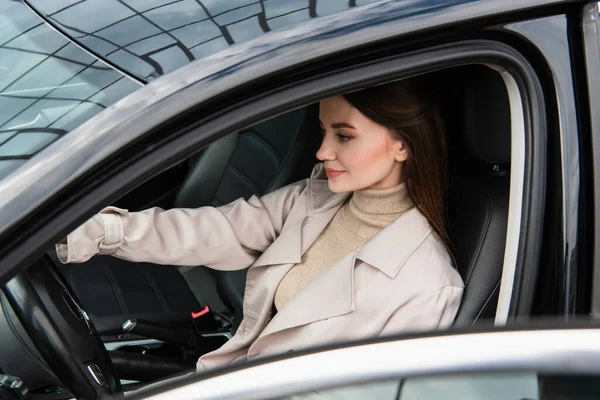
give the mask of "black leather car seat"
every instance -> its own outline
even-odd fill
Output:
[[[477,66],[460,71],[467,76],[464,92],[463,110],[459,113],[462,117],[462,133],[455,147],[463,151],[455,154],[456,162],[452,162],[448,203],[450,233],[458,269],[465,283],[465,292],[454,324],[460,326],[468,326],[478,323],[494,321],[503,266],[507,229],[510,178],[509,174],[511,139],[510,111],[508,94],[503,80],[499,73],[485,66]]]
[[[173,207],[198,207],[207,205],[220,206],[241,197],[247,198],[254,194],[261,195],[307,176],[315,162],[316,144],[318,128],[318,111],[315,105],[307,108],[293,111],[222,138],[214,143],[198,157],[177,194]],[[83,264],[64,264],[60,268],[84,307],[91,316],[99,332],[104,334],[117,333],[126,319],[135,317],[170,325],[190,320],[190,313],[207,304],[213,308],[222,311],[230,306],[222,303],[217,294],[214,280],[205,267],[184,267],[184,274],[191,276],[192,282],[185,279],[179,267],[140,263],[133,263],[107,256],[97,256]],[[245,271],[231,273],[239,279],[245,279]],[[189,284],[201,286],[192,291]]]

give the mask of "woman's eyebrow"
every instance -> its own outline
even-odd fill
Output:
[[[344,122],[336,122],[338,123],[334,123],[330,126],[335,129],[343,128],[356,129],[355,127],[348,123]]]

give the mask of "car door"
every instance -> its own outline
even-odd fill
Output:
[[[534,330],[508,330],[446,334],[406,338],[325,350],[228,371],[203,379],[182,379],[177,387],[169,389],[149,388],[134,395],[134,399],[171,400],[245,399],[260,400],[272,399],[349,400],[376,399],[403,400],[458,399],[465,400],[591,400],[600,397],[600,347],[596,341],[600,331],[597,327],[571,328],[548,327]]]
[[[511,173],[512,221],[506,235],[512,240],[499,251],[506,260],[506,278],[500,290],[501,306],[493,310],[500,325],[528,315],[537,280],[544,216],[547,157],[545,145],[548,139],[545,135],[547,105],[541,100],[550,84],[542,84],[528,57],[505,41],[488,39],[483,22],[466,37],[449,36],[443,44],[437,41],[447,24],[456,24],[455,15],[446,13],[451,9],[467,21],[474,10],[483,15],[504,11],[518,12],[510,8],[491,10],[487,4],[442,5],[425,8],[402,2],[382,2],[372,5],[368,13],[357,10],[342,17],[334,16],[270,35],[224,51],[200,63],[193,63],[149,84],[47,148],[20,172],[0,182],[0,233],[3,243],[0,255],[0,282],[5,282],[95,212],[153,176],[179,163],[224,135],[267,118],[314,102],[331,95],[417,74],[449,69],[466,64],[484,64],[492,67],[502,77],[512,98],[510,119],[514,127],[511,131],[518,148],[511,171],[492,169],[489,174]],[[333,22],[345,26],[339,30]],[[63,157],[67,148],[70,157]]]

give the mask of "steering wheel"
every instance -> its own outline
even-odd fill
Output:
[[[30,267],[7,283],[5,289],[6,297],[24,328],[51,369],[72,395],[79,399],[114,399],[123,397],[120,381],[116,375],[110,358],[91,320],[81,306],[77,298],[47,254],[33,263]]]

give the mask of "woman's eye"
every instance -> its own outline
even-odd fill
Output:
[[[351,136],[346,135],[339,133],[335,135],[337,136],[339,142],[345,143],[351,139]]]

